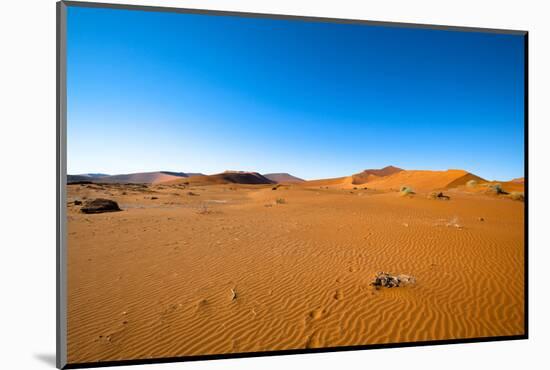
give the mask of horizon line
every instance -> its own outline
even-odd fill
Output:
[[[327,177],[309,178],[303,177],[287,171],[270,172],[234,170],[226,170],[219,172],[188,171],[170,170],[145,170],[129,172],[107,173],[99,171],[92,171],[76,173],[71,173],[67,170],[66,176],[85,176],[91,174],[109,176],[116,176],[137,174],[146,173],[170,173],[195,174],[207,176],[211,176],[228,172],[257,173],[261,175],[276,174],[286,174],[308,181],[332,179],[347,177],[362,173],[362,172],[372,170],[381,170],[392,167],[397,168],[403,171],[424,171],[435,172],[458,171],[462,171],[479,177],[489,181],[510,181],[525,177],[525,173],[508,179],[488,179],[476,173],[463,169],[458,168],[436,169],[408,169],[393,165],[390,165],[379,168],[366,168],[357,172],[348,175]]]

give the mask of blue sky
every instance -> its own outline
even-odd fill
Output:
[[[306,179],[346,176],[368,168],[379,168],[390,164],[407,169],[464,169],[488,179],[507,180],[524,174],[523,36],[328,23],[68,7],[68,172],[72,174],[94,172],[113,174],[162,170],[189,172],[217,173],[228,169],[262,172],[287,172]]]

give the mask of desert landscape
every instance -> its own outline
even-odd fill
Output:
[[[526,191],[525,39],[519,34],[377,24],[309,19],[298,20],[248,16],[149,11],[72,7],[68,16],[66,96],[66,162],[66,198],[66,268],[67,334],[59,342],[69,364],[281,351],[301,351],[371,345],[525,337]]]
[[[376,344],[518,335],[524,334],[524,178],[494,182],[462,170],[431,171],[407,170],[390,166],[381,169],[367,170],[344,177],[306,181],[287,173],[268,174],[234,171],[212,174],[173,172],[155,172],[124,175],[88,174],[67,177],[68,265],[68,361],[72,363]]]

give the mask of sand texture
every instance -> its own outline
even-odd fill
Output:
[[[79,184],[68,186],[68,356],[69,363],[326,347],[524,334],[524,203],[503,196],[493,196],[467,188],[464,184],[473,176],[463,171],[446,171],[436,174],[426,171],[398,171],[354,189],[353,177],[276,186],[269,184],[237,184],[225,182],[221,174],[211,181],[204,175],[158,185]],[[415,276],[416,283],[406,287],[376,289],[370,284],[378,271]],[[84,215],[74,201],[95,198],[114,199],[123,211]],[[430,200],[426,192],[442,187],[451,200]],[[417,194],[403,197],[393,189],[405,184],[414,187]],[[246,175],[252,183],[261,177]],[[524,186],[515,181],[513,187]]]

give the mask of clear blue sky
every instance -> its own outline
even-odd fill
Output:
[[[68,172],[72,174],[94,172],[114,174],[158,170],[215,173],[230,169],[262,172],[286,172],[308,179],[346,176],[366,169],[393,165],[408,169],[464,169],[488,179],[506,180],[524,175],[523,36],[293,21],[69,7],[68,14]]]

